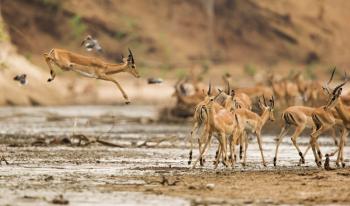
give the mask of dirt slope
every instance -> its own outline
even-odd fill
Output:
[[[122,53],[126,53],[128,46],[134,51],[137,66],[142,76],[179,77],[196,64],[208,65],[216,69],[210,70],[210,78],[219,80],[221,73],[228,71],[235,74],[238,86],[254,82],[241,77],[248,74],[245,69],[258,71],[255,76],[255,80],[262,80],[264,73],[263,67],[288,74],[287,68],[307,68],[308,63],[324,69],[312,71],[319,76],[328,74],[326,68],[333,64],[344,69],[350,63],[350,43],[347,39],[350,28],[347,22],[350,17],[350,2],[345,0],[322,0],[296,1],[290,0],[279,1],[237,0],[195,0],[191,1],[179,0],[164,1],[160,0],[130,0],[126,1],[118,0],[83,1],[77,0],[2,0],[1,5],[1,14],[6,26],[1,29],[9,33],[9,39],[17,52],[33,63],[44,69],[45,74],[48,74],[48,69],[41,55],[53,48],[63,48],[87,55],[98,55],[84,51],[79,44],[86,34],[90,34],[98,38],[104,49],[104,53],[98,56],[112,62],[120,61]],[[59,73],[57,84],[66,84],[65,88],[71,88],[68,98],[79,97],[74,103],[107,103],[122,102],[120,95],[110,83],[81,78],[77,79],[73,73]],[[153,88],[145,86],[144,79],[135,80],[128,75],[116,77],[124,85],[133,99],[150,95],[138,92],[141,87],[150,90]],[[29,71],[24,64],[20,70]],[[45,81],[46,76],[39,81]],[[152,102],[154,97],[148,98]]]
[[[141,1],[134,0],[126,1],[117,0],[91,1],[69,0],[65,1],[45,0],[3,0],[2,14],[9,27],[13,43],[19,47],[22,53],[32,58],[34,62],[42,64],[37,55],[53,47],[61,47],[83,52],[79,47],[80,41],[85,34],[90,33],[99,38],[106,51],[105,57],[111,60],[118,61],[121,53],[126,51],[127,46],[135,49],[140,65],[151,65],[166,64],[185,65],[192,61],[204,61],[209,58],[222,63],[228,62],[243,63],[260,63],[270,65],[283,61],[294,63],[302,63],[319,62],[329,64],[346,65],[349,61],[347,56],[350,52],[350,44],[347,38],[350,28],[347,23],[350,15],[347,11],[350,6],[350,2],[343,0],[332,1],[326,0],[295,1],[291,0],[282,1],[232,0],[219,0],[210,5],[210,1],[197,0],[193,1],[174,0],[170,1],[151,0]]]

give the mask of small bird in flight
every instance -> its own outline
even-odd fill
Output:
[[[103,50],[99,43],[97,39],[92,38],[91,35],[89,35],[82,41],[81,46],[85,45],[83,46],[85,47],[87,51],[92,51],[94,49],[98,52],[102,52]]]
[[[148,84],[159,84],[163,82],[164,81],[160,78],[148,78]]]
[[[12,79],[16,81],[17,81],[22,85],[28,84],[27,83],[27,78],[26,80],[27,75],[25,74],[20,74],[22,75],[17,75]]]

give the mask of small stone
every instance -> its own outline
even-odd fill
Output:
[[[215,184],[211,183],[210,183],[206,185],[206,188],[212,190],[215,188]]]
[[[187,189],[193,190],[197,189],[197,187],[193,185],[191,185],[187,187],[189,188]]]

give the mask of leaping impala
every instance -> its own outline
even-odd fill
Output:
[[[133,55],[129,48],[129,54],[127,58],[123,58],[123,63],[117,64],[106,63],[106,62],[99,58],[87,56],[85,56],[61,49],[53,49],[48,53],[44,53],[45,60],[49,67],[51,77],[46,81],[50,82],[53,81],[56,75],[53,69],[52,64],[56,65],[64,71],[74,71],[86,77],[99,79],[113,82],[118,88],[121,92],[126,102],[126,104],[130,103],[127,95],[118,82],[113,78],[109,75],[120,73],[123,72],[127,72],[133,75],[134,77],[139,78],[140,76],[136,69],[136,67]]]

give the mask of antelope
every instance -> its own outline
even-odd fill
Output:
[[[293,105],[295,101],[295,99],[299,94],[297,85],[291,82],[290,82],[286,79],[284,79],[277,81],[274,75],[271,75],[268,79],[268,86],[269,84],[272,88],[273,92],[277,99],[285,100],[286,105]]]
[[[53,48],[49,53],[44,53],[45,60],[49,67],[51,77],[46,81],[50,82],[54,80],[56,75],[53,69],[52,65],[56,65],[64,71],[74,71],[85,77],[94,78],[113,82],[118,88],[121,92],[125,100],[126,105],[130,103],[127,95],[118,82],[109,75],[115,74],[123,72],[127,72],[134,76],[134,77],[139,78],[140,76],[136,69],[136,67],[133,55],[129,48],[129,54],[127,58],[123,58],[123,63],[119,64],[113,64],[107,63],[101,59],[95,57],[85,56],[71,52],[66,50]]]
[[[203,90],[201,91],[195,91],[195,93],[194,94],[188,95],[185,87],[184,86],[184,81],[185,80],[181,79],[175,84],[175,90],[173,96],[177,97],[177,105],[181,104],[185,105],[189,107],[194,107],[205,98],[205,94]]]
[[[208,120],[208,111],[206,107],[206,106],[209,102],[211,93],[211,84],[209,84],[209,88],[206,96],[203,101],[202,101],[196,105],[193,118],[194,123],[190,134],[191,147],[189,155],[189,159],[188,164],[191,164],[192,156],[193,143],[192,142],[193,138],[193,134],[197,131],[198,132],[200,128],[202,128],[207,125],[206,124]],[[222,90],[218,89],[219,93],[216,98],[215,101],[216,105],[215,103],[213,106],[216,113],[224,107],[227,111],[231,111],[232,109],[233,101],[232,97],[225,94]],[[199,147],[199,153],[201,150],[202,146],[202,142],[207,141],[204,139],[200,139],[199,137],[198,141]],[[200,160],[200,165],[203,166],[204,156],[207,150],[206,150],[202,156]],[[210,135],[208,138],[209,144],[207,148],[207,149],[210,147],[211,137]]]
[[[235,102],[237,107],[240,108],[244,108],[251,109],[252,107],[252,102],[249,96],[243,92],[238,92],[234,90],[231,90],[230,86],[231,76],[231,75],[227,73],[223,76],[223,80],[226,85],[227,92],[225,93],[229,96],[234,96],[234,102]]]
[[[261,142],[261,131],[263,127],[268,120],[273,121],[275,120],[274,113],[274,107],[275,103],[273,95],[270,100],[270,104],[268,105],[263,95],[263,102],[261,102],[259,97],[258,105],[262,111],[262,113],[260,116],[257,114],[247,109],[243,108],[234,110],[233,112],[238,118],[238,122],[242,130],[247,133],[254,133],[257,138],[257,140],[261,154],[263,164],[266,168],[266,163],[264,157],[263,150]],[[231,150],[231,154],[235,154],[235,146],[239,138],[243,138],[242,136],[237,135],[232,137],[235,138],[231,142],[232,145]],[[248,146],[248,139],[244,137],[245,142],[243,166],[246,164],[246,154]],[[234,164],[235,160],[235,155],[232,160],[232,164]]]
[[[325,94],[323,92],[321,83],[318,81],[306,81],[304,80],[301,72],[297,73],[292,79],[296,84],[297,85],[298,91],[301,95],[304,104],[305,106],[308,102],[309,104],[307,105],[314,106],[320,106],[325,105],[322,103],[326,103],[326,102],[322,100],[326,100]]]
[[[229,111],[220,105],[221,109],[217,111],[214,108],[217,103],[215,101],[217,97],[218,97],[220,93],[214,97],[210,97],[208,103],[204,106],[207,110],[207,119],[204,133],[200,139],[205,141],[205,146],[199,150],[201,150],[199,156],[195,162],[192,168],[195,168],[196,164],[202,157],[202,156],[209,144],[213,133],[217,133],[218,134],[217,138],[219,142],[220,146],[219,154],[217,156],[215,163],[215,169],[217,168],[219,161],[220,157],[222,157],[222,163],[226,166],[227,157],[226,146],[226,135],[230,136],[235,135],[237,127],[237,117]]]
[[[299,106],[291,106],[284,110],[281,115],[282,123],[282,128],[280,133],[276,139],[277,139],[275,154],[273,161],[275,167],[276,165],[279,146],[282,142],[283,138],[288,132],[292,125],[296,127],[292,136],[291,135],[291,140],[298,153],[300,157],[299,165],[305,163],[304,158],[309,148],[307,148],[303,155],[297,143],[297,139],[304,130],[306,128],[312,128],[315,132],[315,126],[312,117],[313,112],[318,109],[324,107],[313,108],[315,107]],[[337,141],[334,128],[332,128],[332,136],[336,145],[337,145]],[[333,70],[331,78],[327,84],[329,84],[333,77],[335,70]]]
[[[348,134],[347,127],[349,127],[350,119],[350,114],[344,110],[343,106],[341,102],[340,96],[342,92],[342,88],[348,81],[348,80],[345,74],[345,81],[339,85],[334,88],[332,92],[330,90],[327,83],[325,89],[330,96],[329,101],[324,107],[316,109],[313,113],[312,116],[313,121],[316,127],[316,130],[312,132],[311,137],[310,143],[315,159],[317,166],[322,166],[321,158],[322,156],[317,144],[317,140],[320,135],[331,128],[335,126],[340,126],[342,133],[338,147],[338,150],[331,155],[333,155],[338,151],[338,156],[336,162],[337,166],[339,166],[339,162],[341,162],[343,167],[345,166],[343,155],[343,146],[344,148],[346,138]],[[332,112],[331,108],[335,108],[339,115],[340,119],[335,116]],[[327,154],[326,156],[332,156]],[[317,148],[317,154],[316,151],[316,146]]]

